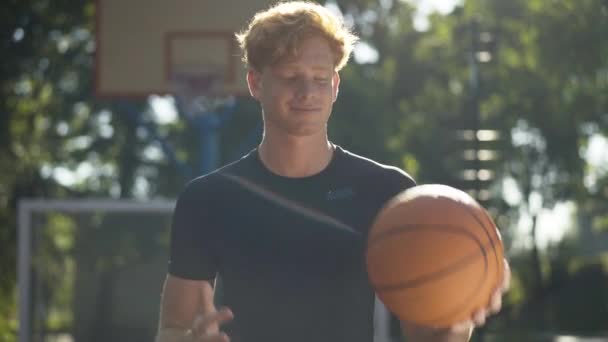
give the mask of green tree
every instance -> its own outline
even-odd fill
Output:
[[[1,43],[5,52],[0,70],[0,96],[5,100],[0,102],[0,204],[0,261],[0,340],[14,340],[16,313],[15,301],[16,214],[19,199],[38,197],[58,198],[65,197],[79,198],[100,196],[134,197],[135,179],[143,174],[153,180],[158,179],[159,189],[173,195],[179,188],[174,169],[167,167],[167,160],[148,160],[144,150],[155,142],[151,136],[136,135],[141,119],[123,107],[121,103],[98,100],[93,95],[94,3],[90,1],[37,1],[8,1],[1,14],[3,28]],[[134,113],[143,113],[147,105],[141,101],[129,104],[137,109]],[[168,135],[184,129],[177,124],[165,126]],[[51,244],[45,252],[49,257],[57,253],[59,246]],[[158,169],[157,173],[146,174],[146,169],[152,167]]]
[[[496,182],[487,186],[496,200],[488,203],[509,245],[512,229],[522,212],[533,217],[540,208],[550,208],[559,201],[572,200],[586,208],[601,208],[607,197],[608,172],[601,171],[592,187],[584,184],[591,168],[580,154],[594,134],[608,136],[608,40],[608,4],[593,0],[467,1],[448,16],[433,15],[429,31],[419,32],[412,27],[413,6],[404,1],[370,0],[335,0],[336,4],[352,23],[364,42],[377,51],[378,61],[367,64],[351,63],[342,73],[342,90],[329,126],[332,139],[354,151],[404,168],[422,182],[458,183],[460,145],[453,134],[478,120],[480,128],[496,129],[501,134],[499,162],[492,164]],[[159,146],[159,136],[172,145],[176,159],[195,174],[198,152],[197,130],[182,116],[173,122],[158,124],[147,101],[96,100],[93,93],[94,3],[90,1],[9,0],[1,14],[3,58],[0,73],[0,173],[0,243],[0,339],[14,340],[11,330],[16,310],[14,300],[15,271],[16,211],[18,199],[29,197],[129,197],[175,196],[187,178]],[[242,137],[251,134],[253,143],[260,116],[258,105],[250,99],[238,99],[238,109],[221,131],[222,163],[235,159],[239,150],[247,147]],[[517,274],[523,290],[517,301],[528,301],[538,289],[550,288],[563,270],[551,255],[553,267],[546,267],[539,250],[532,251],[534,265]],[[479,93],[473,93],[471,70],[471,22],[479,22],[480,31],[491,33],[497,43],[488,63],[479,63]],[[523,199],[516,203],[502,201],[502,180],[513,180]],[[61,251],[61,244],[49,245],[49,255]],[[479,117],[473,117],[475,105],[479,105]],[[544,271],[555,267],[557,274]],[[547,327],[556,327],[556,323],[547,322]]]
[[[604,37],[608,31],[608,10],[605,4],[595,1],[563,1],[558,3],[540,0],[536,1],[469,1],[446,17],[434,16],[431,28],[416,45],[419,67],[432,60],[432,72],[427,72],[419,87],[420,91],[402,100],[406,109],[403,119],[400,148],[427,146],[427,150],[416,149],[422,175],[437,177],[428,179],[451,179],[446,173],[458,171],[429,154],[440,154],[433,142],[438,137],[426,131],[441,132],[439,125],[427,126],[435,113],[446,113],[456,117],[448,122],[465,121],[468,114],[466,99],[472,88],[468,87],[470,67],[464,57],[470,52],[470,38],[466,34],[468,25],[474,21],[496,37],[496,48],[489,63],[479,66],[481,84],[479,121],[491,129],[498,129],[505,140],[501,146],[501,162],[496,164],[497,180],[513,179],[523,201],[517,203],[493,202],[494,212],[507,237],[522,213],[531,217],[533,222],[532,237],[536,242],[537,214],[544,208],[550,209],[559,201],[571,200],[581,204],[589,200],[591,189],[584,187],[584,172],[588,162],[579,154],[591,135],[589,127],[597,134],[606,130],[607,89],[608,83],[606,78],[608,46]],[[531,277],[524,278],[528,301],[547,293],[551,273],[535,243],[532,249]],[[493,189],[495,198],[501,198],[502,183],[498,181]],[[548,321],[546,328],[559,328]],[[418,111],[424,119],[415,120]],[[595,202],[598,189],[594,189]],[[418,141],[417,146],[408,142]]]

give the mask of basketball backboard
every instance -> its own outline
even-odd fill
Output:
[[[234,34],[246,26],[250,18],[258,11],[267,8],[277,0],[180,0],[176,1],[158,0],[96,0],[96,60],[95,91],[97,96],[116,98],[143,97],[153,94],[168,94],[172,92],[176,79],[184,78],[206,82],[206,76],[211,75],[219,86],[218,92],[224,95],[243,95],[248,93],[245,78],[245,71]],[[201,84],[194,87],[201,88]]]

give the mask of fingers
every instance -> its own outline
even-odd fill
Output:
[[[507,291],[510,287],[511,277],[511,270],[509,264],[506,259],[503,259],[503,266],[504,264],[503,270],[502,287],[501,289],[503,293]]]
[[[507,292],[510,287],[511,277],[511,269],[506,259],[503,259],[504,266],[503,269],[503,273],[500,286],[495,289],[491,296],[489,306],[486,308],[476,310],[470,319],[456,324],[451,327],[451,331],[458,333],[459,332],[463,332],[474,326],[481,326],[485,324],[490,315],[498,313],[502,307],[502,297],[505,292]]]
[[[233,315],[230,309],[226,308],[222,308],[222,309],[210,314],[198,317],[195,321],[193,330],[200,332],[208,332],[211,330],[217,331],[219,326],[220,325],[233,319]]]
[[[507,292],[510,286],[511,278],[511,272],[510,267],[506,259],[503,259],[504,266],[503,269],[502,283],[500,287],[496,289],[491,298],[489,310],[490,314],[494,314],[499,312],[502,306],[502,297],[505,292]]]
[[[472,315],[471,319],[461,322],[455,324],[450,327],[450,331],[457,334],[464,333],[471,330],[474,326],[475,327],[483,326],[486,322],[488,316],[488,312],[484,309],[479,309]]]
[[[470,331],[474,326],[474,324],[472,320],[468,320],[456,324],[450,327],[451,332],[458,334],[461,334]]]
[[[481,326],[485,324],[487,316],[487,312],[485,309],[481,309],[474,313],[473,318],[472,320],[475,326]]]
[[[229,308],[223,308],[215,312],[202,316],[196,318],[192,330],[195,341],[208,342],[225,342],[229,341],[229,337],[224,333],[219,331],[219,326],[233,319],[233,314]]]
[[[495,314],[499,312],[501,310],[502,304],[502,294],[503,296],[502,290],[497,290],[492,296],[491,298],[489,311],[491,314]]]

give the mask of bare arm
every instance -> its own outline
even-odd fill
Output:
[[[455,331],[449,328],[443,329],[436,329],[415,325],[410,323],[402,322],[401,325],[404,336],[408,339],[406,341],[419,342],[465,342],[470,340],[473,331],[473,327],[459,331]]]
[[[219,333],[219,324],[231,318],[231,314],[216,311],[213,301],[214,292],[212,281],[182,279],[171,275],[167,275],[162,292],[158,332],[156,342],[171,342],[208,341],[225,341],[225,336]],[[195,340],[194,335],[199,336]]]

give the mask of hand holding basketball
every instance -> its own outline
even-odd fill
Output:
[[[425,326],[448,328],[469,324],[483,324],[489,311],[500,309],[500,296],[510,277],[505,266],[502,241],[495,225],[483,207],[464,192],[448,186],[435,184],[418,186],[404,191],[387,203],[377,216],[368,237],[367,264],[369,278],[381,301],[402,320]]]
[[[481,326],[485,324],[487,318],[491,315],[499,312],[502,306],[502,297],[508,290],[510,286],[511,274],[509,265],[506,259],[503,259],[503,274],[501,286],[499,288],[495,289],[490,302],[490,306],[484,309],[479,310],[473,314],[473,316],[466,320],[455,324],[450,327],[451,331],[456,332],[460,332],[467,331],[476,326]]]

